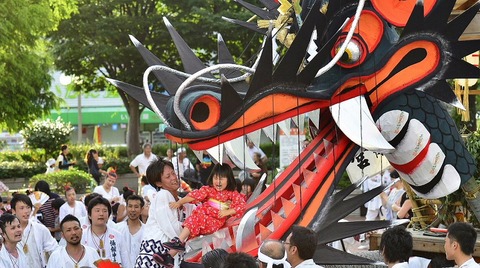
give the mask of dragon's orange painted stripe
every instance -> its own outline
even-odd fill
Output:
[[[271,117],[288,111],[296,108],[305,104],[312,102],[313,99],[303,98],[296,96],[285,94],[273,94],[263,98],[249,108],[229,129],[243,128],[244,126],[252,124],[257,122],[265,118]]]
[[[414,7],[418,1],[416,0],[371,0],[376,10],[382,15],[384,19],[396,26],[403,27],[405,26],[412,12]],[[424,10],[424,16],[428,15],[436,4],[437,0],[423,0]]]
[[[372,103],[372,110],[375,110],[377,105],[393,94],[424,79],[429,75],[432,74],[439,65],[441,57],[441,53],[437,44],[427,40],[420,40],[411,42],[406,44],[393,54],[385,66],[375,73],[367,76],[358,77],[352,78],[345,82],[336,92],[336,96],[331,99],[335,102],[338,102],[337,98],[350,98],[358,95],[358,91],[354,90],[344,94],[345,89],[357,86],[362,91],[366,90],[373,93],[369,96]],[[391,76],[392,72],[405,57],[411,51],[420,47],[426,51],[426,56],[420,61],[414,64],[410,65]]]
[[[424,79],[429,75],[433,73],[440,63],[441,55],[437,44],[430,41],[422,40],[407,44],[401,48],[393,55],[385,66],[377,72],[375,74],[376,77],[371,77],[365,81],[365,85],[368,89],[372,89],[379,85],[375,93],[370,96],[373,105],[373,109],[375,109],[377,105],[393,94]],[[424,59],[417,63],[410,65],[406,68],[400,71],[391,77],[388,77],[392,71],[403,58],[411,51],[420,47],[425,50],[427,53]],[[381,85],[377,81],[382,81]]]

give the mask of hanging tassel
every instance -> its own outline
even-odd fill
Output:
[[[464,88],[463,93],[463,104],[465,108],[464,112],[463,110],[462,113],[462,121],[468,122],[469,121],[470,121],[469,101],[469,88],[467,80],[466,82],[465,81],[466,85]]]

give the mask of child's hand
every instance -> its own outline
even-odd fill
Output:
[[[171,202],[170,204],[169,202],[169,207],[172,209],[178,209],[181,205],[176,202]]]
[[[230,214],[229,210],[220,210],[218,215],[219,217],[220,218],[226,217],[231,215]]]

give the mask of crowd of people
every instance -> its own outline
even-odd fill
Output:
[[[201,264],[188,264],[183,260],[188,241],[200,236],[211,234],[222,228],[229,217],[242,217],[249,196],[257,185],[256,177],[246,178],[239,183],[228,164],[214,163],[207,152],[193,165],[186,156],[185,148],[180,148],[174,153],[170,148],[165,158],[160,158],[151,152],[151,145],[144,144],[143,153],[134,158],[129,167],[141,180],[143,185],[138,194],[124,186],[122,195],[115,185],[118,177],[114,169],[103,170],[96,150],[89,150],[85,159],[91,174],[97,172],[99,185],[89,194],[77,199],[75,188],[65,187],[64,198],[52,192],[47,181],[38,181],[34,190],[46,195],[44,202],[35,204],[30,195],[15,193],[10,201],[10,210],[0,216],[1,241],[0,246],[0,267],[46,267],[50,268],[71,267],[96,267],[99,261],[109,261],[127,268],[132,267],[225,267],[259,267],[263,268],[292,267],[321,267],[313,261],[318,238],[314,230],[294,224],[283,240],[265,240],[259,247],[256,258],[241,252],[228,252],[220,247],[202,255]],[[412,256],[412,236],[402,225],[387,229],[382,235],[380,251],[388,267],[437,267],[433,261]],[[446,258],[453,261],[461,268],[478,267],[472,257],[477,235],[472,226],[466,223],[454,223],[449,228],[445,243]],[[378,201],[381,205],[371,211],[371,217],[375,213],[401,218],[400,211],[394,208],[405,192],[396,180],[392,187],[380,196]],[[53,166],[68,168],[76,163],[68,159],[68,147],[62,147],[62,152]],[[398,178],[398,173],[392,169],[388,173],[388,178],[380,176],[374,182],[385,185]],[[252,156],[259,167],[263,165],[266,157],[253,148]],[[381,212],[386,203],[389,209]]]

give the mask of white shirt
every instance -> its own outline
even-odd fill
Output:
[[[111,261],[123,264],[123,258],[128,259],[126,248],[122,243],[122,236],[116,229],[107,227],[106,232],[98,237],[92,231],[89,225],[86,229],[82,225],[83,232],[81,244],[92,247],[96,250],[100,250],[100,240],[104,241],[103,242],[104,248],[104,252],[100,252],[100,258],[105,259],[110,259]]]
[[[315,267],[322,268],[324,267],[318,265],[314,263],[313,259],[306,259],[308,260],[304,260],[303,262],[293,268],[311,267]]]
[[[152,185],[148,184],[142,187],[142,197],[150,196],[149,197],[154,195],[157,191],[156,190]]]
[[[100,258],[96,250],[88,246],[83,246],[85,250],[83,258],[78,262],[76,267],[72,258],[68,254],[65,247],[60,247],[52,253],[49,259],[48,263],[47,268],[64,268],[87,267],[95,267],[94,262],[100,259]]]
[[[151,152],[150,157],[147,158],[144,153],[138,155],[131,161],[130,166],[137,167],[138,169],[139,174],[144,175],[146,174],[146,171],[148,167],[150,164],[151,163],[157,160],[157,156]]]
[[[182,229],[183,213],[181,213],[176,209],[172,209],[168,206],[170,202],[175,202],[173,195],[168,191],[162,189],[156,193],[150,205],[149,212],[149,216],[144,227],[143,236],[144,241],[153,240],[158,241],[161,243],[170,241],[173,237],[178,237]],[[175,256],[175,263],[174,267],[179,267],[180,260],[179,257],[180,253]]]
[[[365,181],[363,185],[363,191],[366,192],[375,188],[382,185],[382,178],[380,174],[378,174],[371,177],[366,180]],[[365,204],[365,207],[369,210],[375,210],[379,209],[382,205],[381,197],[380,196],[376,196]]]
[[[178,178],[182,178],[185,170],[188,169],[194,169],[194,168],[190,160],[186,157],[182,160],[184,161],[179,161],[177,157],[173,157],[172,159],[172,163],[174,167],[175,172]]]
[[[133,268],[135,263],[136,258],[139,254],[140,250],[140,246],[142,241],[144,229],[144,225],[141,221],[141,227],[135,234],[131,234],[128,225],[128,220],[121,222],[116,224],[115,228],[122,234],[122,238],[121,242],[126,248],[128,258],[125,260],[123,260],[122,267],[127,268]]]
[[[93,192],[100,194],[103,197],[110,201],[115,197],[120,196],[119,190],[115,187],[113,185],[108,193],[103,186],[104,185],[100,185],[95,187]]]
[[[67,203],[65,203],[60,207],[59,212],[59,221],[61,222],[65,216],[70,214],[78,218],[86,217],[87,215],[87,211],[84,204],[81,202],[76,200],[73,208]]]
[[[471,258],[465,262],[461,265],[460,264],[459,268],[476,268],[480,267],[480,265],[478,263],[477,264],[473,258]]]
[[[47,263],[46,254],[54,251],[58,246],[57,241],[52,237],[50,232],[47,227],[40,223],[30,220],[25,229],[23,230],[22,241],[17,244],[22,249],[26,256],[27,262],[27,267],[46,267]]]
[[[28,267],[27,260],[25,255],[19,246],[19,244],[17,244],[17,251],[19,255],[18,259],[9,254],[4,245],[0,248],[0,267],[20,267],[18,268],[24,267]]]

